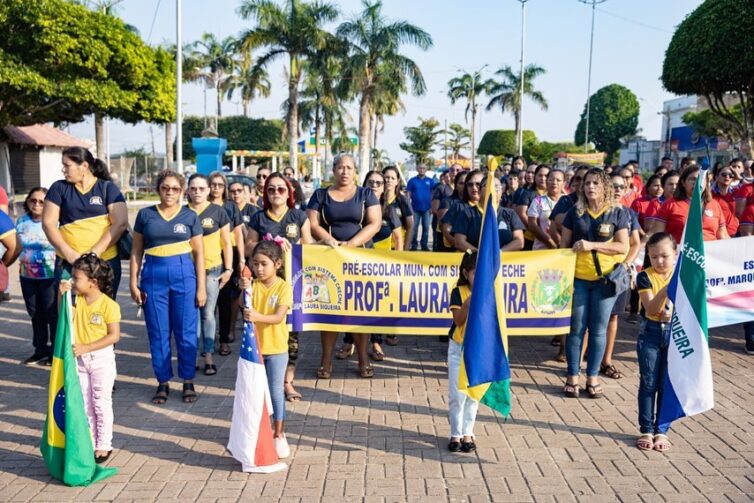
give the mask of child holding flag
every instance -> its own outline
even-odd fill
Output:
[[[72,264],[72,281],[61,281],[61,294],[72,289],[77,296],[76,304],[73,310],[73,353],[76,358],[79,379],[86,412],[94,444],[94,455],[96,463],[102,463],[108,459],[112,451],[113,421],[112,392],[116,376],[114,345],[119,341],[121,313],[119,305],[110,297],[114,278],[113,270],[107,262],[92,252],[81,256]]]
[[[460,267],[460,273],[457,285],[451,293],[449,308],[453,316],[453,321],[449,333],[450,340],[448,347],[448,375],[449,395],[448,399],[450,430],[451,437],[447,449],[452,452],[472,452],[476,450],[475,439],[473,431],[479,403],[465,393],[459,390],[459,374],[462,361],[462,349],[471,296],[478,252],[467,251],[464,255]]]
[[[667,325],[671,321],[672,310],[667,297],[667,288],[673,274],[676,260],[676,243],[671,234],[663,232],[653,234],[646,246],[651,265],[638,274],[636,282],[641,304],[641,328],[638,336],[637,349],[640,374],[640,383],[638,393],[639,423],[641,434],[637,441],[637,448],[645,450],[667,451],[671,445],[666,435],[669,424],[658,424],[659,407],[662,401],[663,386],[667,373],[668,332]]]
[[[252,271],[255,277],[253,281],[242,279],[242,286],[244,290],[252,287],[252,298],[251,307],[244,310],[244,320],[254,322],[264,361],[273,409],[274,431],[273,433],[275,448],[279,458],[287,458],[290,453],[286,438],[284,434],[285,404],[284,382],[288,358],[288,341],[289,335],[286,324],[286,314],[293,304],[293,295],[291,287],[284,279],[284,257],[281,245],[274,241],[262,241],[255,246],[252,255]]]

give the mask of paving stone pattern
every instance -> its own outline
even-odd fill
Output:
[[[215,356],[220,372],[211,378],[197,373],[198,402],[190,405],[180,402],[180,382],[175,381],[168,404],[158,407],[149,403],[155,387],[143,320],[137,319],[124,282],[119,297],[123,309],[122,338],[117,348],[118,377],[115,394],[115,452],[108,464],[119,468],[117,476],[86,488],[69,488],[50,478],[37,449],[44,421],[49,368],[19,363],[32,353],[31,328],[17,281],[13,281],[11,301],[0,306],[0,501],[222,501],[347,502],[618,501],[752,501],[754,497],[754,357],[744,354],[741,326],[712,331],[711,339],[716,398],[714,411],[676,422],[671,430],[672,450],[666,455],[635,449],[638,375],[635,353],[636,326],[621,322],[615,362],[626,377],[618,381],[604,379],[605,399],[565,399],[561,393],[566,364],[556,362],[549,338],[513,338],[510,345],[514,402],[507,422],[482,405],[476,427],[478,450],[475,454],[451,454],[446,449],[448,433],[446,347],[435,337],[403,336],[398,347],[385,346],[386,361],[377,363],[374,380],[359,379],[355,360],[335,362],[333,379],[319,382],[314,376],[319,360],[319,335],[303,334],[296,386],[305,399],[288,407],[287,434],[292,451],[287,472],[269,475],[245,474],[225,450],[231,418],[238,342],[229,357]]]

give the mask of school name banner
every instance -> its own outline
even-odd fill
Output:
[[[730,325],[754,320],[754,236],[747,236],[728,240],[708,241],[704,243],[705,248],[708,313],[708,328]]]
[[[452,322],[452,316],[449,310],[450,295],[458,280],[461,253],[444,253],[389,251],[358,248],[334,248],[317,245],[294,246],[290,255],[294,305],[289,320],[292,331],[325,331],[406,335],[447,335]],[[502,254],[503,294],[508,335],[547,336],[567,334],[570,324],[575,256],[570,250],[507,252]]]

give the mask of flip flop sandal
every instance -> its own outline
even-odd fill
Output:
[[[204,374],[208,376],[215,375],[217,372],[217,368],[215,364],[205,364],[204,370]]]
[[[385,357],[385,355],[383,351],[373,349],[373,350],[370,355],[371,358],[375,361],[383,361]]]
[[[566,383],[563,389],[565,396],[569,398],[578,398],[580,393],[580,388],[578,384],[570,384]]]
[[[168,383],[164,384],[159,384],[155,393],[155,394],[151,400],[153,404],[160,405],[165,404],[168,398],[170,389]]]
[[[354,355],[355,351],[355,344],[350,344],[350,348],[345,346],[336,352],[335,357],[340,360],[346,359]]]
[[[594,399],[598,399],[603,397],[604,393],[600,384],[592,385],[587,384],[586,388],[589,398]]]
[[[372,378],[374,375],[374,371],[373,367],[372,367],[368,365],[368,366],[361,367],[358,372],[360,377],[363,378]]]
[[[294,390],[295,391],[289,392],[285,392],[285,395],[286,401],[291,402],[298,402],[301,400],[302,396],[300,393]],[[284,384],[292,386],[293,385],[293,381],[287,382],[289,381],[284,381]]]
[[[319,379],[330,379],[331,377],[331,369],[328,369],[322,366],[318,368],[316,372]]]
[[[601,365],[600,369],[600,373],[604,375],[609,378],[615,379],[619,379],[623,378],[623,374],[619,371],[618,371],[614,365],[610,364],[611,365]]]
[[[660,452],[667,452],[671,448],[671,444],[667,436],[663,434],[656,434],[654,437],[654,443],[653,450]]]
[[[637,440],[636,445],[640,450],[651,451],[654,447],[654,439],[653,435],[649,434],[642,434]]]
[[[193,383],[183,383],[183,388],[182,399],[184,403],[195,403],[198,397],[195,391]]]

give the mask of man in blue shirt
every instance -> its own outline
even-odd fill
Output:
[[[431,220],[431,202],[432,190],[436,182],[426,176],[427,166],[420,163],[417,167],[417,175],[409,180],[407,186],[406,191],[410,194],[415,223],[411,246],[411,250],[418,250],[418,240],[419,226],[422,226],[421,250],[425,251],[429,251],[428,241],[429,237]]]

